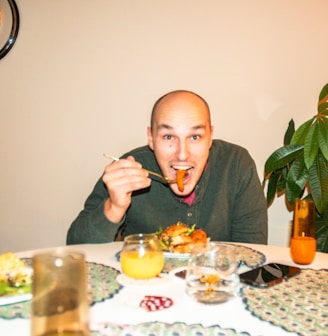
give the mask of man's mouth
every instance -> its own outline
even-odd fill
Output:
[[[191,174],[193,167],[191,166],[171,166],[171,167],[175,172],[175,176],[177,173],[177,172],[182,170],[185,171],[184,179],[185,179]]]

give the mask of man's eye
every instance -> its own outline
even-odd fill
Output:
[[[172,140],[173,138],[173,136],[171,135],[165,135],[164,138],[166,140]]]
[[[193,140],[197,140],[200,139],[200,135],[195,135],[191,136],[192,141]]]

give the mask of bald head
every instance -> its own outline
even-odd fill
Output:
[[[177,91],[172,91],[164,95],[157,100],[154,105],[152,110],[151,117],[151,128],[155,127],[154,126],[154,122],[159,114],[163,111],[171,109],[179,109],[179,107],[186,109],[189,105],[202,111],[206,116],[209,125],[211,124],[210,111],[209,107],[207,103],[204,98],[193,92],[185,90],[175,90]]]

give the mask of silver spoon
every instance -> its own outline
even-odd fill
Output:
[[[155,172],[142,168],[145,170],[150,174],[158,177],[162,179],[165,183],[170,184],[175,183],[178,181],[175,179],[170,179]],[[107,158],[111,159],[115,161],[119,161],[119,158],[116,157],[106,153],[102,154]]]

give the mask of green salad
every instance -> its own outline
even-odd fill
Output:
[[[24,294],[31,293],[32,288],[31,287],[31,283],[27,284],[23,284],[17,287],[11,285],[7,283],[0,283],[0,297],[3,296],[19,295]]]

